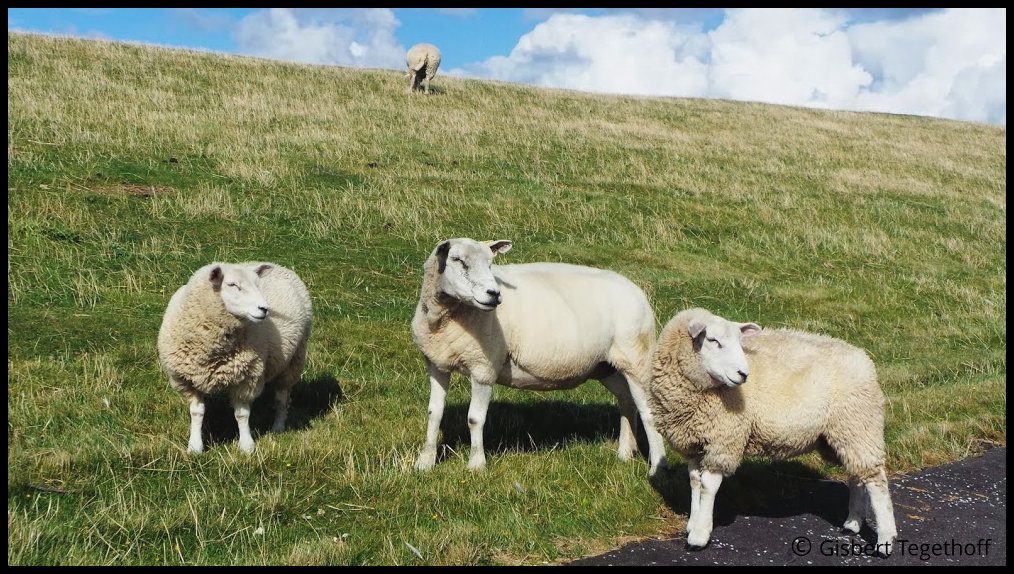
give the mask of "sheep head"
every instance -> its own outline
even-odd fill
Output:
[[[208,278],[214,290],[220,295],[226,310],[238,318],[256,322],[260,322],[267,318],[270,307],[260,290],[259,283],[260,278],[268,274],[274,267],[269,264],[261,264],[253,266],[225,263],[213,265],[210,270]]]
[[[742,345],[742,338],[752,336],[762,330],[755,323],[737,323],[711,314],[690,321],[687,326],[687,333],[693,341],[693,347],[703,369],[709,375],[713,386],[736,387],[745,383],[749,374],[749,366]]]
[[[431,257],[431,263],[436,263],[439,276],[441,293],[462,303],[484,311],[491,311],[501,303],[501,291],[492,270],[493,259],[496,254],[508,252],[512,245],[511,240],[499,240],[483,242],[467,238],[457,238],[444,241],[437,245]]]

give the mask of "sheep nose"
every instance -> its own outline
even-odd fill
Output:
[[[493,289],[487,289],[486,293],[490,296],[492,300],[499,304],[501,300],[501,294],[499,290]]]
[[[748,372],[741,370],[737,371],[741,379],[741,384],[745,383],[748,377]]]
[[[265,316],[268,315],[269,311],[270,310],[268,305],[259,305],[258,308],[261,312],[262,311]]]

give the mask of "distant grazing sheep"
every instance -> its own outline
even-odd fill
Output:
[[[214,263],[201,267],[172,297],[165,312],[158,337],[158,350],[161,366],[168,376],[170,385],[188,400],[191,419],[188,452],[203,453],[202,428],[205,410],[205,394],[228,393],[239,429],[239,451],[252,453],[255,448],[249,425],[251,403],[263,392],[265,383],[274,381],[276,412],[272,432],[280,432],[285,426],[290,390],[300,379],[304,368],[312,317],[311,299],[302,280],[291,270],[269,263]]]
[[[884,399],[873,363],[864,351],[834,338],[787,329],[763,330],[754,323],[734,323],[699,308],[680,312],[663,327],[653,352],[653,377],[650,387],[650,400],[658,428],[672,447],[687,458],[692,492],[686,544],[692,547],[706,547],[712,531],[714,499],[724,477],[733,475],[745,455],[786,459],[814,450],[843,465],[849,476],[850,500],[845,529],[858,534],[870,503],[876,525],[878,552],[888,555],[897,533],[885,468]]]
[[[612,271],[560,263],[537,263],[495,266],[492,262],[495,254],[507,252],[513,244],[507,240],[481,242],[463,237],[440,242],[425,262],[422,288],[411,328],[413,340],[425,357],[431,385],[426,442],[414,466],[423,471],[435,465],[438,434],[451,374],[455,370],[471,378],[471,400],[467,415],[472,444],[467,468],[475,471],[485,467],[483,428],[495,384],[540,391],[573,389],[589,379],[597,379],[620,401],[621,417],[618,455],[628,461],[637,448],[635,433],[639,411],[650,446],[650,474],[664,464],[664,440],[656,430],[647,404],[646,387],[650,373],[650,352],[655,336],[655,318],[644,292],[627,278]]]
[[[437,47],[428,43],[421,43],[413,46],[407,52],[406,61],[410,78],[410,91],[416,91],[423,87],[425,95],[430,93],[430,82],[436,74],[441,61],[441,53]]]

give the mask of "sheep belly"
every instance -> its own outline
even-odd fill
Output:
[[[497,383],[508,387],[527,390],[543,391],[572,389],[591,379],[599,379],[615,371],[605,363],[596,364],[590,369],[569,369],[563,364],[549,370],[553,371],[551,376],[535,374],[527,370],[512,357],[508,357],[497,378]]]

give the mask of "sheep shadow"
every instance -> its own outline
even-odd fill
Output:
[[[844,481],[830,479],[807,465],[795,460],[744,460],[735,475],[724,479],[715,499],[714,514],[714,525],[716,529],[733,526],[739,517],[758,517],[790,521],[812,515],[825,522],[831,527],[840,529],[848,514],[849,489]],[[689,515],[691,493],[687,465],[683,463],[676,464],[670,459],[668,468],[650,479],[653,488],[661,496],[668,507],[678,514]],[[877,540],[876,532],[865,522],[858,535],[871,543]],[[686,532],[679,532],[675,536],[680,539]]]
[[[604,404],[579,404],[562,400],[545,400],[527,403],[502,402],[494,401],[489,404],[483,435],[484,445],[487,457],[510,452],[530,452],[551,450],[576,442],[618,441],[620,412],[616,405]],[[440,428],[442,439],[438,449],[438,461],[451,457],[453,451],[466,453],[470,445],[470,437],[467,422],[468,402],[446,405]],[[647,452],[647,441],[640,423],[637,436],[640,457]]]
[[[345,397],[338,379],[330,375],[322,375],[312,378],[302,380],[294,386],[290,394],[290,402],[285,432],[298,431],[308,429],[313,420],[323,417],[337,405],[343,402]],[[233,408],[226,394],[206,396],[206,411],[203,428],[204,443],[207,448],[222,444],[235,443],[238,439],[238,427],[235,420]],[[250,428],[255,440],[268,433],[274,421],[275,412],[274,403],[274,388],[268,383],[262,393],[251,405]]]

